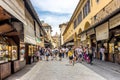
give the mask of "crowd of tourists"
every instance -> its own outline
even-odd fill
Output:
[[[38,51],[35,53],[35,57],[37,57],[38,61],[41,60],[47,60],[45,61],[53,60],[57,60],[61,61],[63,57],[64,59],[65,55],[67,58],[67,54],[69,50],[68,48],[62,48],[64,47],[58,48],[56,48],[52,49],[48,47],[49,48],[46,48],[40,47]]]
[[[76,47],[75,46],[71,47],[65,47],[67,48],[63,47],[57,48],[52,49],[48,47],[49,48],[45,48],[41,47],[39,49],[35,54],[36,58],[37,56],[38,61],[41,60],[47,60],[45,61],[53,60],[57,60],[62,61],[62,58],[66,58],[65,57],[69,59],[69,62],[71,65],[74,60],[74,63],[82,63],[82,61],[86,62],[90,64],[94,64],[92,63],[93,61],[94,56],[95,58],[96,48],[95,47],[91,47],[87,46],[85,47],[81,45]],[[101,47],[99,51],[100,55],[100,60],[104,60],[104,56],[105,48],[103,47]]]

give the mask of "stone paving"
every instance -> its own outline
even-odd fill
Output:
[[[30,65],[32,66],[27,66],[22,70],[18,72],[13,75],[12,75],[8,78],[5,80],[108,80],[106,79],[97,73],[87,67],[82,64],[75,64],[75,66],[73,66],[69,64],[68,65],[68,60],[65,59],[61,61],[41,61],[35,64]]]
[[[96,58],[93,62],[93,65],[92,66],[88,64],[87,65],[84,61],[82,64],[84,65],[98,74],[102,76],[108,80],[120,80],[120,65],[116,63],[109,62],[103,61],[101,61],[97,59]]]

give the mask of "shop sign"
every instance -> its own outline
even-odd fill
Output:
[[[82,33],[84,34],[81,34],[81,41],[87,40],[86,39],[86,33]]]
[[[67,46],[74,45],[74,42],[70,42],[65,45]]]
[[[95,33],[94,29],[89,29],[91,30],[87,31],[87,36],[89,36],[93,34],[95,34]]]
[[[109,22],[110,22],[109,25],[110,25],[110,29],[111,29],[119,25],[120,25],[120,14],[117,15],[112,18],[111,18]]]
[[[108,24],[108,22],[105,23],[99,26],[95,29],[96,31],[96,39],[97,41],[102,40],[108,39],[109,35]]]

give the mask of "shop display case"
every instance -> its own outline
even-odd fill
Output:
[[[120,65],[120,42],[118,42],[118,57],[117,61]]]
[[[109,61],[114,62],[115,61],[114,56],[115,58],[115,50],[114,43],[109,43]]]
[[[28,48],[29,48],[28,53],[29,56],[33,56],[34,47],[31,45],[29,45]]]
[[[25,53],[25,45],[26,44],[22,43],[20,45],[20,60],[19,65],[20,63],[20,69],[24,68],[26,64]]]
[[[10,58],[8,51],[8,46],[6,45],[0,44],[0,63],[8,62],[8,61]]]
[[[17,60],[18,56],[17,50],[17,46],[12,46],[12,60]]]
[[[28,56],[29,64],[33,63],[33,59],[34,47],[33,45],[29,45],[28,48]]]
[[[24,61],[25,59],[25,48],[24,47],[20,47],[20,61]]]

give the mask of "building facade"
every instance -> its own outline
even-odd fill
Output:
[[[64,44],[63,37],[63,33],[67,26],[67,23],[64,23],[59,25],[60,31],[60,45],[62,46]]]
[[[43,35],[46,35],[44,29],[43,31],[42,26],[34,9],[30,1],[31,0],[0,0],[0,80],[1,80],[13,73],[14,73],[23,68],[26,64],[27,63],[32,63],[34,61],[33,58],[34,52],[38,49],[39,43],[39,38],[44,37]]]
[[[49,24],[42,22],[43,29],[44,29],[47,35],[46,34],[47,40],[45,40],[45,46],[47,47],[51,47],[52,49],[53,43],[52,45],[53,42],[51,32],[52,34],[52,28]]]
[[[53,43],[53,48],[59,48],[60,46],[60,37],[58,33],[56,31],[56,33],[53,37],[52,35]]]
[[[80,45],[87,46],[89,46],[87,45],[95,47],[97,52],[95,55],[96,58],[99,58],[100,56],[100,54],[98,53],[101,46],[105,46],[105,60],[119,63],[120,61],[119,52],[120,54],[119,48],[119,18],[116,17],[119,17],[120,4],[120,0],[86,0],[80,0],[80,1],[75,10],[68,24],[67,28],[66,28],[64,33],[63,34],[65,43],[71,40],[74,40],[74,45],[76,46]],[[114,21],[117,20],[118,20],[118,21]],[[117,29],[117,33],[116,31]],[[72,37],[73,36],[75,37]]]

